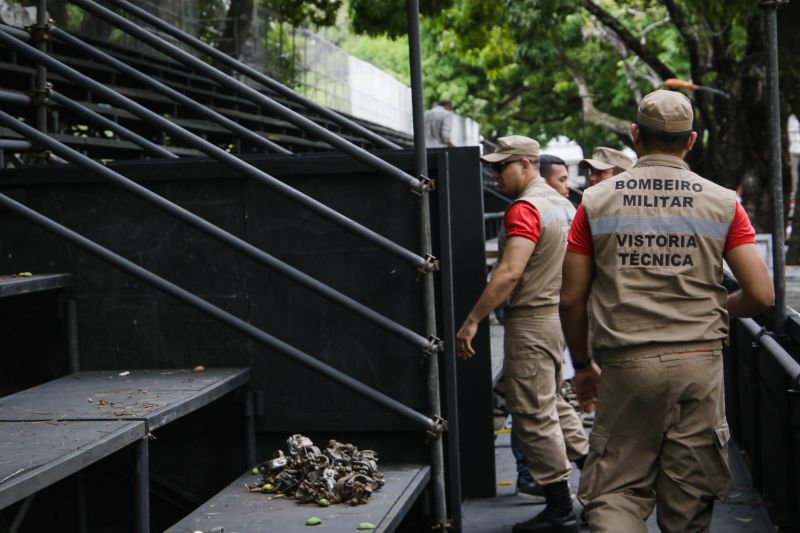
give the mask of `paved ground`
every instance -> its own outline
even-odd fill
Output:
[[[495,457],[498,486],[497,497],[489,499],[477,499],[467,500],[463,506],[463,533],[509,533],[513,524],[530,518],[543,509],[543,505],[531,504],[514,496],[516,473],[513,457],[511,453],[508,433],[498,433],[496,439]],[[774,530],[759,495],[752,487],[748,473],[737,449],[732,445],[730,454],[734,483],[727,502],[716,505],[711,529],[712,533],[745,532],[767,533]],[[495,325],[492,330],[493,367],[499,371],[502,361],[502,327]],[[648,531],[653,532],[659,531],[654,514],[648,522]],[[578,487],[578,472],[573,472],[571,483],[573,491]],[[589,528],[584,524],[581,530],[589,532]],[[580,505],[576,503],[576,510],[580,513]]]

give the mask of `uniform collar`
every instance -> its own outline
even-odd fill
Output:
[[[669,155],[647,155],[639,158],[634,167],[641,167],[664,166],[682,169],[685,170],[689,170],[688,164],[682,159],[678,157]]]
[[[544,182],[544,178],[540,176],[531,180],[523,189],[517,196],[517,199],[521,198],[525,196],[531,192],[540,182]]]

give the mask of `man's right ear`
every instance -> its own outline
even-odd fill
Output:
[[[632,123],[630,127],[630,129],[631,139],[634,145],[635,145],[639,144],[640,140],[640,132],[637,124],[633,123]]]

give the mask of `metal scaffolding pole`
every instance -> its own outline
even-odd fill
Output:
[[[46,102],[47,92],[47,69],[42,65],[38,63],[36,67],[35,88],[35,120],[36,128],[43,133],[47,133],[47,106]],[[47,4],[46,0],[39,0],[37,4],[36,21],[36,25],[32,28],[36,45],[39,50],[45,53],[47,52],[48,26],[47,23]]]
[[[362,136],[382,148],[400,149],[401,147],[343,116],[306,98],[290,88],[233,58],[215,48],[169,24],[148,12],[124,0],[106,0],[111,4],[145,21],[156,28],[231,68],[269,88],[277,93],[290,99],[302,105],[308,109],[337,124]]]
[[[261,344],[318,373],[371,401],[433,433],[439,433],[442,429],[440,423],[420,413],[300,350],[276,338],[231,314],[105,248],[16,201],[0,193],[0,208],[7,209],[43,228],[47,231],[74,244],[89,253],[228,326]]]
[[[785,232],[781,142],[781,129],[777,29],[777,9],[782,0],[760,0],[764,12],[767,65],[767,83],[768,121],[770,144],[770,162],[769,169],[772,187],[772,232],[773,278],[775,297],[773,330],[780,334],[784,333],[786,316],[785,247]]]
[[[440,293],[443,343],[450,348],[444,351],[444,381],[445,385],[444,398],[448,420],[447,437],[447,460],[448,470],[447,483],[448,491],[447,498],[450,510],[451,527],[454,532],[460,533],[462,529],[461,502],[462,495],[461,490],[460,454],[458,412],[458,390],[455,345],[456,326],[455,322],[452,243],[453,237],[450,196],[450,181],[442,176],[449,176],[448,154],[445,152],[439,156],[438,168],[440,177],[437,181],[439,236],[441,261],[440,276]]]
[[[422,181],[427,179],[428,169],[424,135],[421,56],[418,0],[407,0],[406,5],[408,25],[409,56],[412,92],[412,107],[416,172]],[[434,529],[447,529],[452,525],[447,516],[447,512],[444,465],[443,437],[432,439],[430,446],[432,473]],[[434,419],[441,418],[441,401],[439,367],[439,353],[432,353],[428,358],[427,384],[429,397],[429,411]],[[423,285],[423,300],[426,329],[425,333],[428,338],[437,338],[435,294],[432,276],[426,276],[421,281]],[[424,195],[420,200],[420,237],[422,253],[432,257],[432,237],[429,195]]]
[[[426,352],[438,350],[439,344],[434,338],[430,340],[391,320],[362,304],[283,262],[256,247],[210,223],[204,219],[156,194],[144,187],[100,164],[8,115],[0,110],[0,124],[5,126],[69,161],[95,173],[148,202],[163,211],[183,221],[210,236],[259,262],[331,301],[336,303],[408,342]]]
[[[163,129],[176,139],[181,140],[197,148],[209,156],[229,166],[239,173],[269,187],[333,223],[404,260],[421,271],[428,272],[436,267],[435,263],[412,252],[385,237],[289,186],[207,141],[193,134],[128,98],[121,95],[7,33],[0,30],[0,42],[36,62],[40,62],[77,84],[87,88],[154,125]]]
[[[407,185],[414,191],[424,194],[429,188],[427,182],[419,180],[376,156],[318,125],[301,114],[297,113],[206,63],[135,24],[90,0],[69,0],[74,4],[103,19],[156,49],[189,67],[201,72],[220,85],[240,94],[305,131],[312,133],[334,147],[382,173]]]
[[[217,112],[203,105],[162,83],[142,73],[134,68],[86,43],[59,28],[54,27],[51,32],[57,39],[68,44],[106,64],[137,81],[164,95],[194,112],[199,114],[231,131],[250,143],[275,153],[291,155],[291,151],[259,135]]]
[[[30,106],[32,104],[32,100],[30,96],[21,92],[5,90],[0,90],[0,102],[11,104],[26,106]]]
[[[98,113],[80,104],[74,102],[70,99],[56,91],[50,92],[50,99],[64,108],[116,133],[122,138],[130,141],[157,156],[169,159],[176,159],[179,157],[165,148],[150,141],[130,130],[104,117]]]

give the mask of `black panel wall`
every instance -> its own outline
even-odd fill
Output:
[[[317,439],[344,438],[378,450],[384,460],[428,461],[423,431],[397,416],[253,342],[9,213],[0,213],[0,272],[69,272],[75,275],[69,297],[77,299],[81,364],[83,369],[120,368],[136,369],[205,366],[250,366],[259,403],[259,454],[267,455],[292,433],[303,432]],[[416,348],[124,192],[79,169],[67,166],[0,172],[0,190],[61,223],[419,411],[427,413],[424,358]],[[167,162],[148,161],[113,165],[119,172],[419,333],[424,333],[421,290],[412,266],[352,235],[267,188],[233,175],[226,166],[203,160]],[[413,251],[419,252],[419,199],[404,186],[341,155],[315,154],[298,157],[263,156],[249,159],[254,165]],[[438,175],[435,153],[430,158],[432,178],[451,179],[456,289],[456,317],[463,318],[485,283],[482,198],[477,149],[450,150],[450,177]],[[493,493],[494,481],[488,327],[483,326],[476,342],[485,359],[459,369],[462,405],[461,432],[464,496]],[[412,154],[394,152],[385,159],[410,171],[413,164]]]

